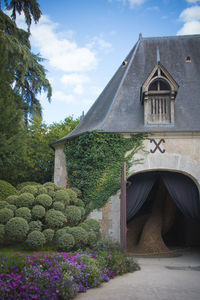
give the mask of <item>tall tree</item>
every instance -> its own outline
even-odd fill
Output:
[[[25,124],[28,125],[28,116],[35,114],[41,116],[41,106],[37,96],[42,90],[46,92],[48,100],[50,101],[52,92],[50,84],[46,77],[44,66],[41,65],[42,59],[39,55],[36,55],[31,52],[31,48],[29,40],[30,33],[18,28],[15,23],[16,13],[20,13],[24,12],[25,18],[27,25],[29,31],[32,19],[36,22],[40,19],[41,13],[39,6],[36,0],[13,0],[11,1],[4,1],[6,10],[11,10],[11,18],[6,15],[0,7],[0,53],[1,57],[0,66],[0,80],[4,80],[4,74],[9,72],[12,82],[11,86],[14,94],[21,97],[23,101],[23,105]]]

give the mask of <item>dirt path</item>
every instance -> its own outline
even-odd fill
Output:
[[[186,251],[182,257],[157,259],[141,258],[137,260],[141,266],[141,270],[133,273],[123,275],[103,284],[99,288],[90,290],[83,294],[80,294],[74,299],[79,300],[200,300],[200,252],[190,252]]]

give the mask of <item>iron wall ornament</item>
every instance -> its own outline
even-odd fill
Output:
[[[155,139],[151,139],[150,142],[151,144],[153,142],[155,144],[155,148],[152,150],[151,148],[150,152],[153,153],[155,153],[157,149],[162,153],[165,153],[165,149],[162,150],[160,147],[160,145],[162,142],[165,143],[165,141],[166,140],[162,139],[158,142],[155,141]]]

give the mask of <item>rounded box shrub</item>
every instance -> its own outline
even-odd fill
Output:
[[[24,187],[28,185],[30,186],[31,185],[39,185],[39,183],[32,181],[25,181],[27,182],[23,182],[19,184],[18,184],[16,188],[18,189],[16,190],[20,190]]]
[[[80,211],[79,207],[73,206],[68,206],[66,209],[66,214],[65,212],[67,219],[67,221],[69,225],[74,226],[78,224],[79,222],[80,224],[81,218],[81,209]]]
[[[86,219],[84,222],[85,225],[86,223],[86,227],[87,227],[89,231],[97,233],[101,232],[100,231],[100,226],[97,220],[93,219]]]
[[[50,229],[46,229],[43,231],[44,237],[45,235],[46,242],[51,242],[53,240],[54,236],[54,230],[53,230],[49,228]]]
[[[59,201],[55,201],[53,204],[53,207],[55,210],[62,211],[62,213],[65,209],[65,207],[64,203],[63,203]]]
[[[0,224],[6,224],[12,217],[13,219],[14,214],[12,210],[7,208],[3,208],[1,209],[0,210]]]
[[[20,195],[19,196],[16,200],[16,206],[19,207],[26,207],[31,208],[33,206],[35,199],[35,197],[30,193],[24,193]]]
[[[37,195],[43,194],[47,194],[47,189],[43,186],[37,186]]]
[[[47,193],[53,200],[55,197],[55,191],[47,188]]]
[[[13,241],[23,241],[26,237],[27,234],[29,230],[29,226],[26,220],[20,217],[15,217],[11,219],[10,219],[5,226],[5,233],[8,238],[9,239]]]
[[[27,238],[26,243],[30,249],[39,249],[43,247],[46,242],[46,240],[44,234],[41,232],[36,230],[29,233]]]
[[[15,216],[18,217],[24,218],[27,222],[30,222],[31,220],[31,212],[29,208],[25,207],[20,207],[22,208],[18,208],[15,213]]]
[[[75,240],[72,234],[67,233],[63,233],[62,235],[58,237],[56,246],[57,246],[58,249],[62,251],[69,251],[73,249],[71,248],[73,248],[75,244]]]
[[[70,188],[66,189],[66,190],[68,194],[70,199],[70,203],[71,205],[75,204],[75,203],[77,200],[77,195],[75,191],[74,191]]]
[[[50,207],[52,203],[52,199],[49,195],[45,194],[41,194],[37,196],[36,199],[36,203],[40,204],[41,205],[46,208],[49,208]]]
[[[0,244],[3,244],[4,240],[5,232],[5,226],[2,224],[0,224]]]
[[[20,194],[27,193],[29,193],[35,196],[37,195],[37,190],[38,190],[36,185],[28,185],[24,187],[20,190]]]
[[[59,228],[63,227],[63,226],[66,221],[66,217],[65,216],[62,212],[52,209],[48,211],[45,218],[47,223],[48,224],[50,228]]]
[[[97,242],[97,237],[95,233],[93,232],[89,232],[88,235],[88,246],[91,248],[95,247],[95,246]]]
[[[16,205],[16,201],[18,197],[18,195],[11,195],[7,197],[6,200],[9,204]]]
[[[8,204],[8,202],[6,201],[0,201],[0,209],[5,208]]]
[[[86,230],[85,231],[82,227],[76,226],[78,227],[72,227],[71,229],[71,233],[73,236],[75,240],[75,248],[77,249],[81,248],[85,248],[85,247],[88,243],[88,234]]]
[[[56,185],[52,182],[47,182],[43,184],[44,187],[50,189],[54,190]]]
[[[55,200],[57,201],[61,201],[65,203],[67,206],[70,202],[70,198],[68,192],[65,190],[59,190],[55,192]]]
[[[12,195],[17,194],[17,192],[16,188],[9,183],[3,180],[0,180],[0,201],[5,201],[8,196]]]
[[[79,207],[84,207],[84,203],[81,199],[77,198],[78,199],[74,200],[74,205],[78,206]]]
[[[81,217],[84,217],[85,215],[85,211],[84,207],[79,207],[79,208],[81,212]]]
[[[66,233],[70,233],[65,227],[64,228],[58,229],[55,234],[55,240],[57,241],[59,237]]]
[[[16,211],[17,207],[16,206],[11,204],[7,204],[6,207],[6,208],[11,209],[14,213]]]
[[[32,209],[32,215],[33,219],[40,219],[44,217],[45,215],[45,208],[43,206],[39,205],[35,205]]]
[[[81,197],[82,195],[81,189],[80,191],[78,188],[74,187],[72,187],[71,190],[75,192],[77,196],[77,197]]]
[[[29,231],[31,232],[36,230],[37,231],[42,231],[42,225],[41,221],[37,220],[38,221],[31,221],[29,224]]]

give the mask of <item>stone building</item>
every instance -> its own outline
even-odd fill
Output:
[[[55,150],[55,168],[54,179],[56,184],[65,186],[67,177],[65,156],[63,151],[66,140],[70,139],[89,131],[96,130],[108,132],[122,133],[127,138],[136,133],[146,133],[147,137],[144,142],[145,150],[137,153],[137,157],[143,159],[143,163],[130,167],[128,179],[130,183],[125,194],[127,210],[124,214],[128,229],[134,217],[139,215],[141,211],[148,211],[151,202],[150,195],[154,193],[155,186],[161,180],[165,186],[164,195],[168,194],[175,201],[178,211],[178,216],[174,221],[175,225],[166,239],[172,242],[178,239],[190,244],[198,244],[200,235],[195,232],[195,228],[199,228],[195,220],[200,220],[200,200],[199,196],[200,186],[200,35],[143,38],[140,34],[137,42],[96,101],[77,127],[67,136],[51,144]],[[91,215],[101,221],[103,234],[119,241],[127,234],[122,223],[123,216],[120,207],[120,192],[112,196],[105,207],[98,211],[93,211]]]

